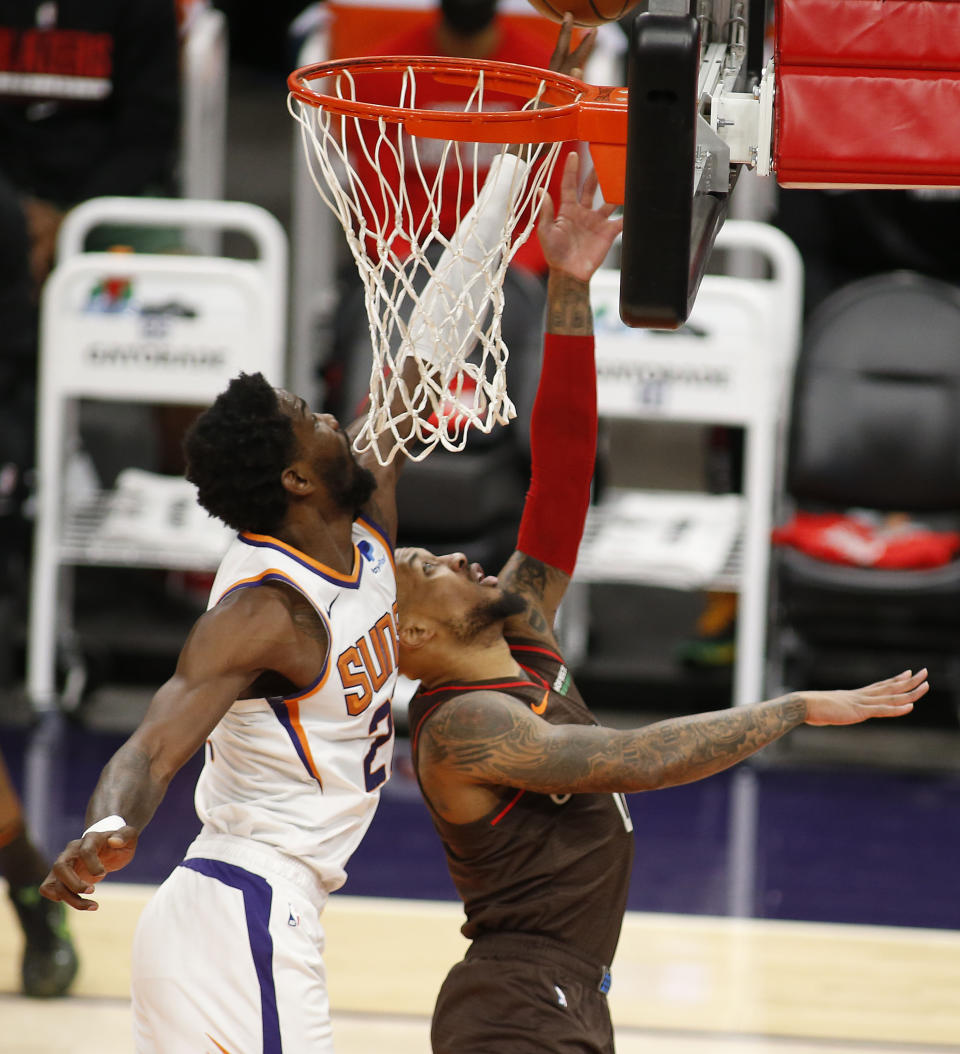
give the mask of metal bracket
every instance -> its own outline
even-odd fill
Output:
[[[759,85],[752,93],[730,92],[722,81],[717,82],[710,99],[710,127],[729,146],[729,162],[746,164],[755,169],[758,175],[768,176],[771,169],[774,80],[772,59],[763,71]]]

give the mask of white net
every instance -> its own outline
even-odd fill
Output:
[[[290,111],[300,125],[311,178],[322,198],[340,222],[364,286],[372,350],[369,406],[354,448],[361,452],[371,448],[382,465],[390,463],[400,449],[416,461],[438,446],[462,451],[472,427],[486,433],[516,415],[506,389],[507,349],[501,335],[504,278],[508,264],[532,231],[542,193],[549,183],[562,144],[556,143],[509,146],[425,138],[381,117],[357,118],[305,103],[291,95]],[[409,66],[395,75],[393,106],[416,108],[419,79],[428,75]],[[366,101],[349,69],[326,78],[322,90],[337,98]],[[480,71],[463,112],[485,113],[484,73]],[[538,106],[540,92],[522,107]]]

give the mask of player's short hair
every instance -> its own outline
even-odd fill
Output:
[[[288,509],[288,495],[281,482],[281,474],[295,457],[297,445],[291,418],[281,410],[276,392],[260,372],[236,377],[189,429],[183,443],[187,464],[186,477],[198,488],[198,499],[203,508],[233,529],[271,535],[280,527]]]

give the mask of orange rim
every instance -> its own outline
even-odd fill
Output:
[[[491,60],[414,56],[388,56],[329,61],[302,67],[288,76],[289,91],[305,104],[359,120],[378,120],[402,124],[409,133],[431,138],[488,143],[534,143],[578,140],[622,144],[626,142],[626,89],[596,87],[569,76],[537,68]],[[439,111],[383,105],[331,95],[315,88],[312,83],[338,74],[389,73],[401,74],[408,69],[433,76],[437,81],[472,88],[482,72],[486,91],[509,95],[525,102],[534,96],[543,83],[542,109],[483,112]]]

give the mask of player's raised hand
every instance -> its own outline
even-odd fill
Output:
[[[906,671],[894,677],[854,690],[811,692],[801,693],[806,703],[805,723],[812,725],[845,725],[854,724],[873,718],[902,716],[912,711],[914,703],[928,692],[927,669],[922,669],[916,673]]]
[[[72,840],[60,854],[40,888],[41,894],[48,899],[61,901],[78,910],[96,910],[99,904],[80,895],[92,893],[94,886],[110,873],[123,867],[133,858],[139,834],[134,827],[127,825],[115,831],[86,833],[82,838]]]
[[[582,186],[578,186],[579,158],[575,151],[571,151],[566,160],[562,174],[559,203],[555,206],[548,192],[543,195],[537,232],[548,264],[552,269],[563,271],[584,282],[588,281],[603,261],[623,225],[622,217],[612,218],[615,206],[604,203],[594,209],[593,202],[597,187],[596,173],[592,168]]]

